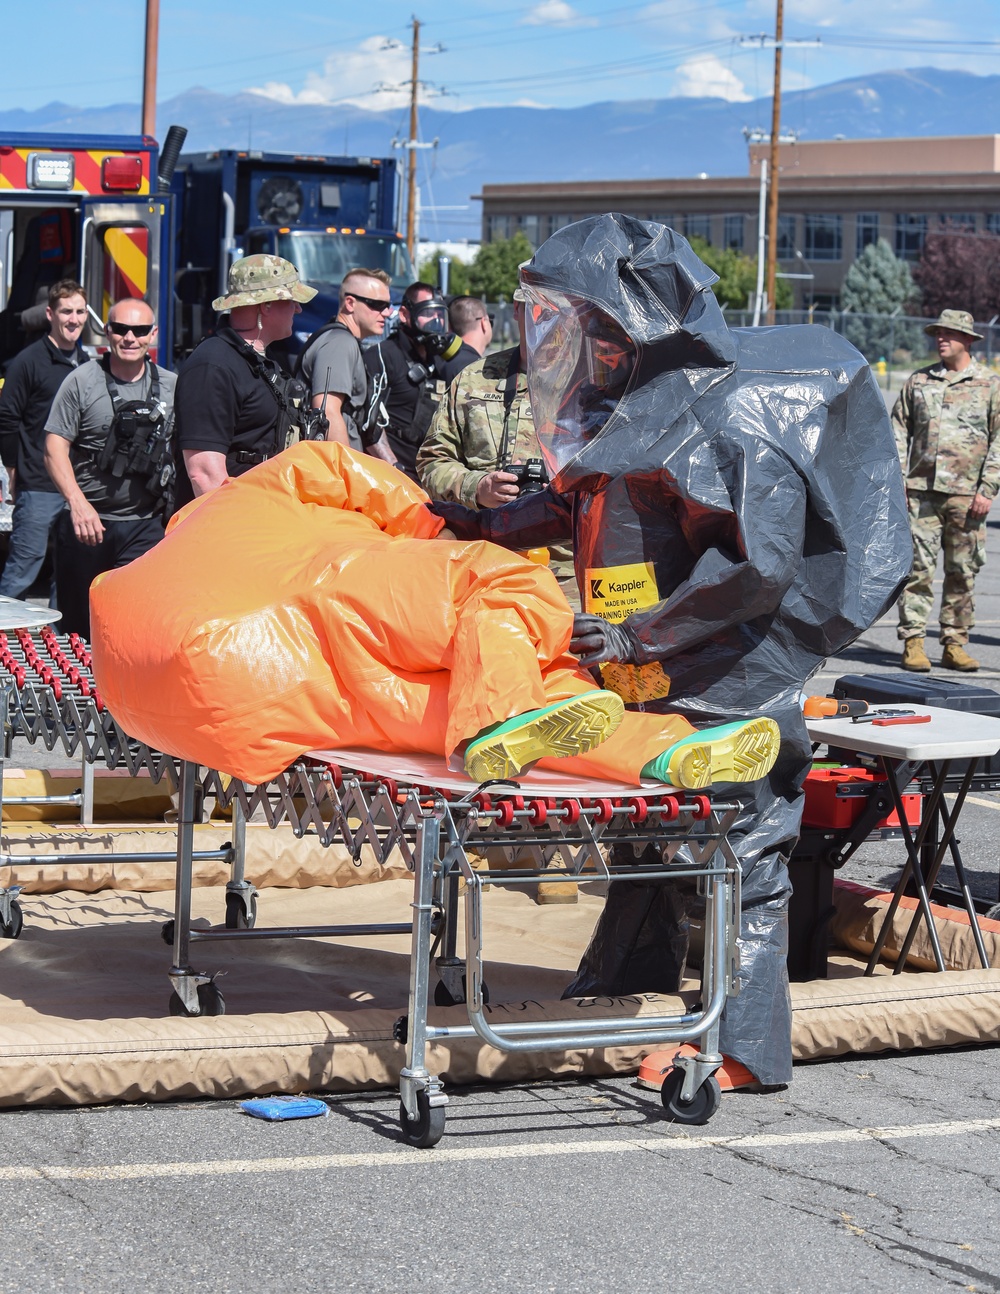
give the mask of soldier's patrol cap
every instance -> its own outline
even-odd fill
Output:
[[[971,313],[965,311],[951,310],[943,310],[936,322],[925,326],[924,330],[926,334],[933,336],[941,329],[947,329],[964,334],[975,339],[982,339],[983,335],[975,331],[973,317]]]
[[[292,300],[299,303],[307,303],[317,294],[317,290],[301,282],[296,267],[285,258],[264,254],[256,254],[236,260],[230,268],[228,278],[229,293],[212,301],[214,311],[223,312],[245,306],[255,306],[271,301]]]

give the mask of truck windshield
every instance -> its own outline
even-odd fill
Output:
[[[415,278],[405,244],[393,238],[373,235],[302,231],[278,235],[277,254],[294,263],[305,283],[338,285],[349,270],[358,267],[385,270],[389,275],[393,287],[406,288]]]

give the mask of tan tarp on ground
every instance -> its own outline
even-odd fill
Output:
[[[169,952],[160,939],[159,926],[172,912],[172,894],[124,889],[93,894],[41,894],[25,898],[26,928],[19,941],[0,941],[0,1105],[78,1103],[319,1089],[342,1090],[395,1084],[404,1049],[392,1039],[392,1025],[405,1008],[409,945],[406,937],[194,944],[195,966],[215,974],[228,1003],[226,1016],[194,1020],[167,1016]],[[860,964],[846,956],[835,960],[831,980],[793,986],[793,1044],[798,1059],[900,1048],[939,1046],[994,1038],[1000,1028],[1000,971],[969,970],[941,975],[915,972],[860,978]],[[493,888],[485,897],[487,972],[496,1018],[537,1019],[601,1010],[630,1018],[679,1008],[679,1000],[648,995],[595,1004],[558,1001],[603,903],[597,884],[587,884],[578,905],[538,908],[524,891]],[[555,1075],[633,1073],[648,1046],[508,1057],[474,1040],[432,1046],[428,1066],[450,1082],[531,1080]],[[260,895],[260,925],[408,921],[412,890],[408,878],[343,889],[268,889]],[[280,859],[288,848],[299,852],[299,879],[322,870],[327,853],[282,831],[261,833],[258,847]],[[215,887],[196,891],[194,910],[201,923],[222,918],[224,891]],[[462,1007],[432,1013],[439,1022],[465,1020]]]

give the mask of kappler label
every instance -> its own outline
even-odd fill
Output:
[[[652,563],[646,562],[611,568],[594,568],[586,570],[586,611],[600,616],[610,622],[620,622],[636,611],[655,605],[660,600]]]
[[[660,601],[652,562],[630,564],[612,568],[593,568],[585,571],[585,610],[614,623],[621,622],[634,613],[652,606]],[[601,672],[605,686],[616,692],[627,702],[635,703],[662,699],[669,694],[670,680],[658,662],[643,666],[612,664],[601,665]]]

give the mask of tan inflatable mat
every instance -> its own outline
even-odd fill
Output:
[[[392,1037],[393,1023],[405,1009],[409,949],[406,937],[194,944],[194,965],[218,975],[228,1014],[211,1018],[171,1018],[167,1013],[169,951],[160,938],[160,926],[172,913],[172,892],[120,890],[24,894],[25,928],[20,940],[0,942],[0,1105],[85,1103],[320,1089],[343,1090],[396,1084],[404,1050]],[[799,1059],[896,1048],[937,1046],[996,1037],[1000,1022],[1000,971],[860,975],[860,963],[846,953],[834,961],[831,980],[793,986],[795,1055]],[[576,905],[539,907],[523,891],[492,888],[485,896],[487,977],[496,1017],[545,1018],[593,1010],[593,1001],[559,1002],[602,906],[599,887],[590,882]],[[558,1075],[633,1073],[649,1046],[506,1057],[473,1039],[432,1046],[428,1066],[449,1082],[520,1081]],[[409,920],[410,880],[392,879],[376,884],[307,889],[266,888],[259,899],[260,924],[283,925]],[[600,1004],[624,1017],[663,1012],[664,999],[650,993]],[[224,890],[215,886],[194,891],[194,914],[203,922],[222,919]],[[433,1011],[438,1022],[465,1020],[462,1007]],[[269,833],[280,857],[282,833]]]

